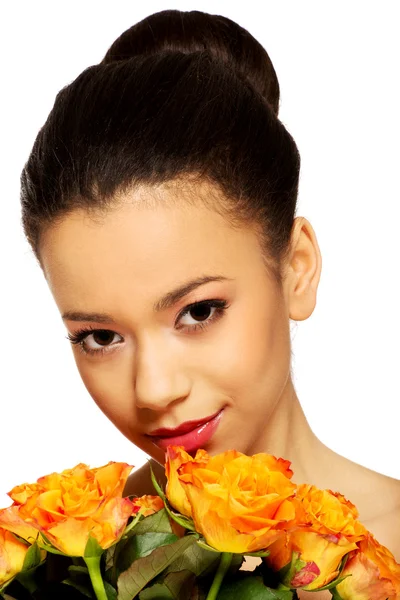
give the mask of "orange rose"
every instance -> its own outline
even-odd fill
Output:
[[[14,487],[9,496],[14,500],[13,511],[18,507],[18,517],[40,530],[59,551],[72,556],[83,556],[90,533],[104,550],[114,544],[122,534],[133,511],[133,504],[129,499],[121,497],[126,480],[133,467],[124,463],[111,462],[102,467],[90,469],[82,463],[71,469],[41,477],[36,484],[28,484]],[[12,531],[9,518],[7,527]]]
[[[178,473],[179,468],[185,463],[190,462],[196,462],[196,466],[202,464],[206,465],[209,459],[208,453],[201,449],[197,450],[194,460],[181,446],[167,446],[166,457],[165,471],[167,479],[166,494],[167,498],[176,511],[188,517],[192,517],[192,513],[191,506],[188,500],[184,486],[180,481]]]
[[[291,569],[285,576],[284,583],[291,588],[302,588],[306,590],[313,590],[323,586],[334,580],[339,574],[338,568],[343,557],[349,552],[357,547],[357,543],[349,542],[344,536],[336,535],[322,535],[315,532],[300,529],[284,535],[268,547],[270,553],[264,560],[274,571],[278,571],[292,561],[293,554],[295,559]]]
[[[286,575],[285,583],[288,587],[312,590],[324,586],[336,578],[339,573],[338,569],[342,559],[349,552],[357,548],[357,542],[365,537],[368,533],[365,527],[357,520],[358,514],[356,507],[341,494],[327,490],[320,490],[315,486],[307,484],[300,484],[297,489],[295,502],[297,527],[275,542],[268,549],[271,553],[265,558],[265,562],[272,568],[277,571],[291,562],[293,554],[297,561]]]
[[[300,504],[297,513],[296,519],[299,525],[307,526],[313,531],[323,534],[344,535],[348,541],[356,542],[364,538],[367,534],[366,528],[357,520],[358,516],[358,512],[355,506],[341,494],[330,490],[320,490],[315,486],[307,484],[300,484],[297,489],[296,497]]]
[[[143,496],[132,499],[133,507],[133,513],[137,514],[139,511],[145,517],[153,514],[164,508],[164,503],[160,496],[148,495],[143,495]]]
[[[0,527],[0,590],[12,580],[22,569],[26,553],[29,549],[29,545],[22,542],[15,537],[12,533]]]
[[[281,529],[295,517],[295,510],[292,502],[296,487],[290,480],[292,473],[289,462],[266,454],[257,454],[250,457],[234,450],[226,452],[210,458],[204,450],[200,455],[200,460],[191,459],[184,463],[182,448],[172,446],[167,456],[168,498],[174,508],[180,511],[182,504],[181,484],[190,507],[189,515],[193,518],[197,531],[203,535],[209,545],[222,552],[244,553],[257,551],[264,548],[282,534]],[[174,498],[178,498],[178,502],[174,505]]]
[[[11,506],[0,510],[0,527],[1,527],[14,533],[31,543],[32,543],[37,539],[39,532],[38,528],[34,526],[22,519],[19,513],[19,506],[15,504]]]
[[[370,532],[367,537],[359,542],[357,550],[351,553],[343,571],[342,575],[352,574],[336,586],[342,600],[398,600],[400,596],[400,564],[396,562],[394,556],[388,549],[377,542]]]

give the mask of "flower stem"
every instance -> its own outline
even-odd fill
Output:
[[[108,600],[100,570],[100,566],[101,556],[97,556],[95,557],[84,557],[84,560],[88,568],[89,574],[92,584],[97,600]]]
[[[233,553],[223,552],[221,555],[220,562],[211,587],[208,593],[206,600],[216,600],[217,596],[225,575],[231,564]]]

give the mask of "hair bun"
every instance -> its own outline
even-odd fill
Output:
[[[246,79],[264,98],[277,116],[279,109],[279,83],[273,66],[268,54],[261,44],[245,29],[227,17],[196,11],[165,10],[150,15],[128,29],[117,38],[108,50],[100,64],[129,59],[135,56],[156,54],[165,51],[176,51],[187,53],[206,51],[218,60],[230,65],[241,77]]]

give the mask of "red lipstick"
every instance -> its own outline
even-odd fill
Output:
[[[164,450],[170,445],[174,445],[183,446],[187,452],[192,452],[204,446],[210,439],[216,430],[223,414],[223,410],[220,410],[218,413],[199,420],[194,420],[188,421],[175,428],[163,428],[157,429],[148,434],[154,444]]]

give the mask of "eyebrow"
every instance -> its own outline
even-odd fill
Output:
[[[189,281],[166,294],[153,305],[153,312],[160,312],[171,307],[192,291],[207,283],[215,281],[231,281],[233,279],[219,275],[212,276],[210,275],[205,275]],[[67,311],[62,314],[62,320],[95,322],[104,323],[117,323],[112,316],[106,313],[93,313],[78,311]]]

